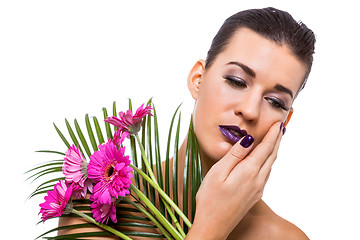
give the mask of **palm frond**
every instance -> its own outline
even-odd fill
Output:
[[[113,136],[110,126],[110,124],[106,122],[104,122],[105,124],[106,133],[107,135],[107,139],[111,138]],[[105,108],[103,108],[103,116],[105,120],[108,116],[107,109]]]
[[[36,238],[35,239],[35,240],[40,238],[51,233],[56,232],[61,230],[72,229],[86,228],[91,227],[94,225],[90,223],[86,223],[84,224],[77,224],[66,226],[57,227],[50,230],[40,235]]]
[[[68,149],[70,146],[70,145],[62,133],[58,128],[54,122],[53,124],[58,134]]]
[[[179,204],[178,187],[178,183],[179,175],[178,171],[179,161],[179,153],[178,151],[179,147],[179,143],[180,127],[181,113],[180,113],[178,118],[178,122],[177,126],[176,133],[174,148],[173,167],[173,177],[172,181],[173,185],[173,196],[175,204]]]
[[[69,134],[71,138],[74,145],[79,147],[79,149],[82,153],[84,156],[84,153],[82,149],[80,144],[79,143],[75,134],[72,128],[67,119],[65,119],[65,121],[67,128]]]
[[[56,151],[48,150],[39,150],[35,152],[49,153],[52,153],[59,154],[64,156],[65,154],[66,153]]]
[[[176,115],[181,105],[179,105],[175,111],[172,117],[169,129],[168,135],[166,152],[165,167],[165,191],[169,196],[170,194],[170,153],[171,137],[173,130],[173,126]],[[178,133],[176,137],[175,140],[175,144],[174,149],[178,150],[178,146],[179,134]],[[178,124],[177,134],[178,132],[179,132],[180,124]],[[180,115],[179,118],[180,120]]]
[[[89,159],[92,154],[87,143],[79,125],[76,119],[74,121],[75,128],[82,145],[85,150],[85,153],[86,151],[88,158],[89,156]]]
[[[98,150],[98,146],[93,132],[92,127],[90,123],[89,115],[87,113],[85,116],[85,121],[86,127],[88,134],[91,144],[91,145],[93,149],[93,151],[97,151]]]
[[[96,131],[97,136],[98,138],[99,144],[101,144],[105,142],[104,139],[102,131],[100,127],[100,125],[96,117],[94,115],[93,120]]]

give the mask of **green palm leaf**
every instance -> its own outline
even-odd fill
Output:
[[[97,145],[95,137],[91,126],[88,114],[86,114],[85,117],[85,122],[88,133],[89,138],[91,143],[91,145],[94,151],[97,151],[98,149],[98,145]]]
[[[178,165],[179,167],[178,160],[179,156],[178,152],[179,146],[179,142],[180,126],[181,114],[179,114],[175,140],[174,149],[173,166],[173,177],[172,181],[173,185],[173,195],[174,201],[177,205],[179,203],[178,188],[178,178],[179,180]]]
[[[113,135],[111,130],[110,125],[109,123],[105,122],[105,126],[107,137],[107,139],[111,138]],[[108,116],[107,109],[105,108],[103,108],[103,116],[105,120]]]
[[[100,144],[104,143],[105,142],[103,136],[103,134],[101,130],[100,125],[96,117],[93,117],[93,120],[97,135],[99,143]]]
[[[79,138],[85,151],[86,152],[88,157],[90,158],[90,157],[92,153],[91,153],[86,140],[76,119],[74,121],[75,128]]]
[[[84,156],[84,153],[81,147],[73,130],[67,119],[65,119],[66,127],[67,125],[68,132],[71,138],[73,143],[75,146],[79,146],[79,149],[82,153]]]
[[[62,140],[65,144],[68,149],[70,146],[70,145],[64,136],[55,124],[54,122],[53,124],[58,134]]]

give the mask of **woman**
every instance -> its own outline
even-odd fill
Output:
[[[205,177],[196,197],[197,208],[193,225],[185,239],[308,239],[304,233],[294,225],[276,215],[261,199],[262,193],[270,173],[271,167],[276,158],[281,139],[292,113],[292,104],[298,93],[304,86],[312,65],[315,39],[313,32],[301,23],[297,23],[288,13],[272,8],[242,11],[227,19],[214,38],[206,60],[198,60],[188,75],[188,86],[192,97],[196,100],[193,115],[194,130],[199,142],[202,167]],[[180,172],[184,165],[186,141],[180,149]],[[60,225],[72,224],[74,219],[62,218]]]
[[[313,32],[301,23],[297,23],[288,13],[272,8],[257,10],[250,10],[238,13],[227,19],[213,40],[206,62],[198,61],[191,71],[188,80],[189,89],[196,102],[194,110],[194,129],[200,145],[202,166],[206,176],[197,194],[197,207],[194,223],[186,239],[308,239],[301,230],[278,216],[260,199],[277,153],[281,138],[286,129],[283,124],[291,119],[293,100],[304,86],[312,65],[315,39]]]

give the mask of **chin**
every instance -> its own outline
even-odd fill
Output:
[[[222,158],[228,153],[232,146],[229,142],[223,141],[216,144],[212,144],[211,146],[208,145],[204,150],[206,151],[203,151],[207,158],[211,161],[216,162],[220,160]]]

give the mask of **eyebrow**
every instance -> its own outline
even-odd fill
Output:
[[[289,89],[283,86],[283,85],[278,84],[273,88],[279,91],[281,91],[287,93],[291,96],[292,99],[293,97],[293,92]]]
[[[253,70],[249,67],[244,64],[243,64],[239,62],[230,62],[225,65],[235,65],[243,69],[243,71],[249,75],[254,78],[256,75],[254,70]]]
[[[244,64],[238,62],[233,61],[226,64],[227,65],[235,65],[243,69],[243,71],[249,75],[254,78],[256,77],[256,74],[254,70],[253,70],[249,67]],[[293,98],[294,95],[292,91],[289,89],[283,86],[283,85],[278,84],[273,88],[275,89],[279,91],[280,91],[284,92],[288,94]]]

